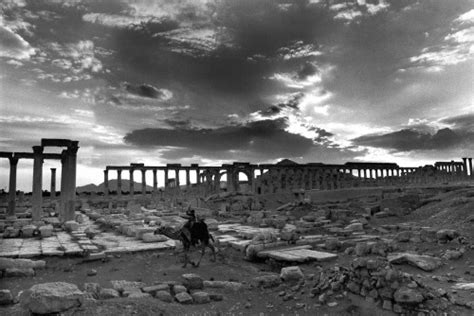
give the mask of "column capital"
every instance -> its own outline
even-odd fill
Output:
[[[15,157],[9,157],[10,165],[17,165],[17,164],[19,160],[19,158]]]
[[[51,171],[56,171],[56,168],[50,168]]]
[[[42,146],[34,146],[32,147],[34,154],[42,154],[44,149]]]

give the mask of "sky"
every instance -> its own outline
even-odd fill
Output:
[[[77,184],[101,183],[105,165],[128,165],[132,162],[159,165],[170,163],[213,165],[232,162],[274,163],[286,157],[296,162],[344,163],[348,161],[395,162],[402,166],[415,166],[474,156],[474,3],[470,0],[345,0],[97,0],[93,1],[75,0],[0,0],[0,151],[31,152],[31,146],[38,145],[41,138],[65,138],[79,141]],[[32,161],[20,160],[18,167],[18,189],[32,190]],[[9,160],[0,159],[0,189],[8,189]],[[60,162],[47,160],[44,165],[44,189],[48,188],[50,168],[57,168],[60,177]],[[47,153],[60,150],[47,148]]]

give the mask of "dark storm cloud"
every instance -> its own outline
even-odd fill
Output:
[[[131,85],[133,84],[125,83],[124,85],[127,92],[143,97],[157,99],[165,97],[165,95],[163,91],[149,84]]]
[[[441,120],[442,123],[451,124],[455,127],[454,128],[458,129],[465,132],[473,132],[474,134],[474,113],[470,113],[468,114],[467,114],[451,117]]]
[[[276,120],[267,120],[251,122],[244,125],[230,126],[213,129],[175,129],[151,128],[132,131],[124,137],[125,142],[141,147],[154,147],[167,146],[191,149],[201,153],[205,152],[207,158],[213,158],[213,154],[225,153],[230,151],[249,152],[257,152],[269,157],[296,156],[302,155],[311,149],[313,142],[309,139],[299,135],[288,133],[284,129],[287,125],[286,119],[278,119]]]
[[[461,130],[457,131],[449,128],[439,129],[435,134],[426,133],[412,129],[405,129],[391,133],[376,135],[366,135],[353,139],[354,144],[364,146],[391,149],[395,151],[404,152],[418,150],[440,150],[458,147],[462,145],[471,145],[472,147],[474,133],[465,133]]]

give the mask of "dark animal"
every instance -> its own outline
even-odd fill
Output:
[[[197,263],[191,262],[192,266],[198,267],[205,253],[206,246],[211,249],[213,257],[211,261],[216,261],[216,253],[215,248],[210,242],[210,241],[214,242],[214,238],[209,232],[207,225],[204,221],[199,221],[194,223],[190,229],[190,234],[185,232],[183,228],[177,230],[172,227],[166,226],[162,226],[157,229],[154,233],[164,235],[174,240],[178,240],[182,242],[184,251],[184,263],[183,268],[186,267],[189,260],[188,255],[191,246],[201,246],[201,256]]]

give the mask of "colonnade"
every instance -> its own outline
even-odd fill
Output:
[[[178,164],[168,164],[164,166],[149,166],[133,163],[128,166],[107,166],[104,172],[105,195],[109,195],[109,171],[117,171],[117,195],[122,195],[122,171],[130,171],[130,195],[135,195],[133,172],[140,169],[142,175],[141,195],[146,195],[146,171],[153,171],[153,192],[158,191],[157,170],[164,170],[164,186],[165,190],[171,187],[181,188],[179,172],[186,171],[186,187],[191,186],[190,172],[195,172],[196,185],[205,186],[207,193],[219,192],[221,187],[221,179],[226,175],[226,192],[234,192],[239,191],[241,183],[239,174],[244,174],[247,179],[246,183],[249,191],[260,194],[290,191],[294,189],[310,189],[329,190],[353,187],[394,185],[410,183],[424,183],[468,179],[473,179],[472,158],[463,158],[463,162],[436,162],[434,166],[429,165],[422,167],[400,167],[394,163],[361,163],[349,162],[342,165],[317,163],[299,164],[295,163],[279,164],[254,164],[239,162],[217,166],[200,166],[196,164],[185,166]],[[175,178],[169,178],[169,171],[174,171]]]
[[[21,152],[0,152],[0,158],[8,158],[10,163],[8,204],[7,213],[7,218],[14,218],[16,207],[16,189],[17,167],[19,159],[33,159],[33,174],[32,197],[31,201],[32,205],[32,218],[35,222],[41,220],[43,199],[43,180],[43,163],[45,159],[61,160],[61,180],[60,211],[59,216],[61,221],[65,221],[74,219],[74,212],[76,181],[76,163],[78,147],[78,141],[74,141],[66,139],[41,139],[41,145],[32,147],[33,153]],[[56,198],[56,169],[51,167],[51,197]],[[44,147],[67,147],[60,154],[48,153],[44,153]]]

